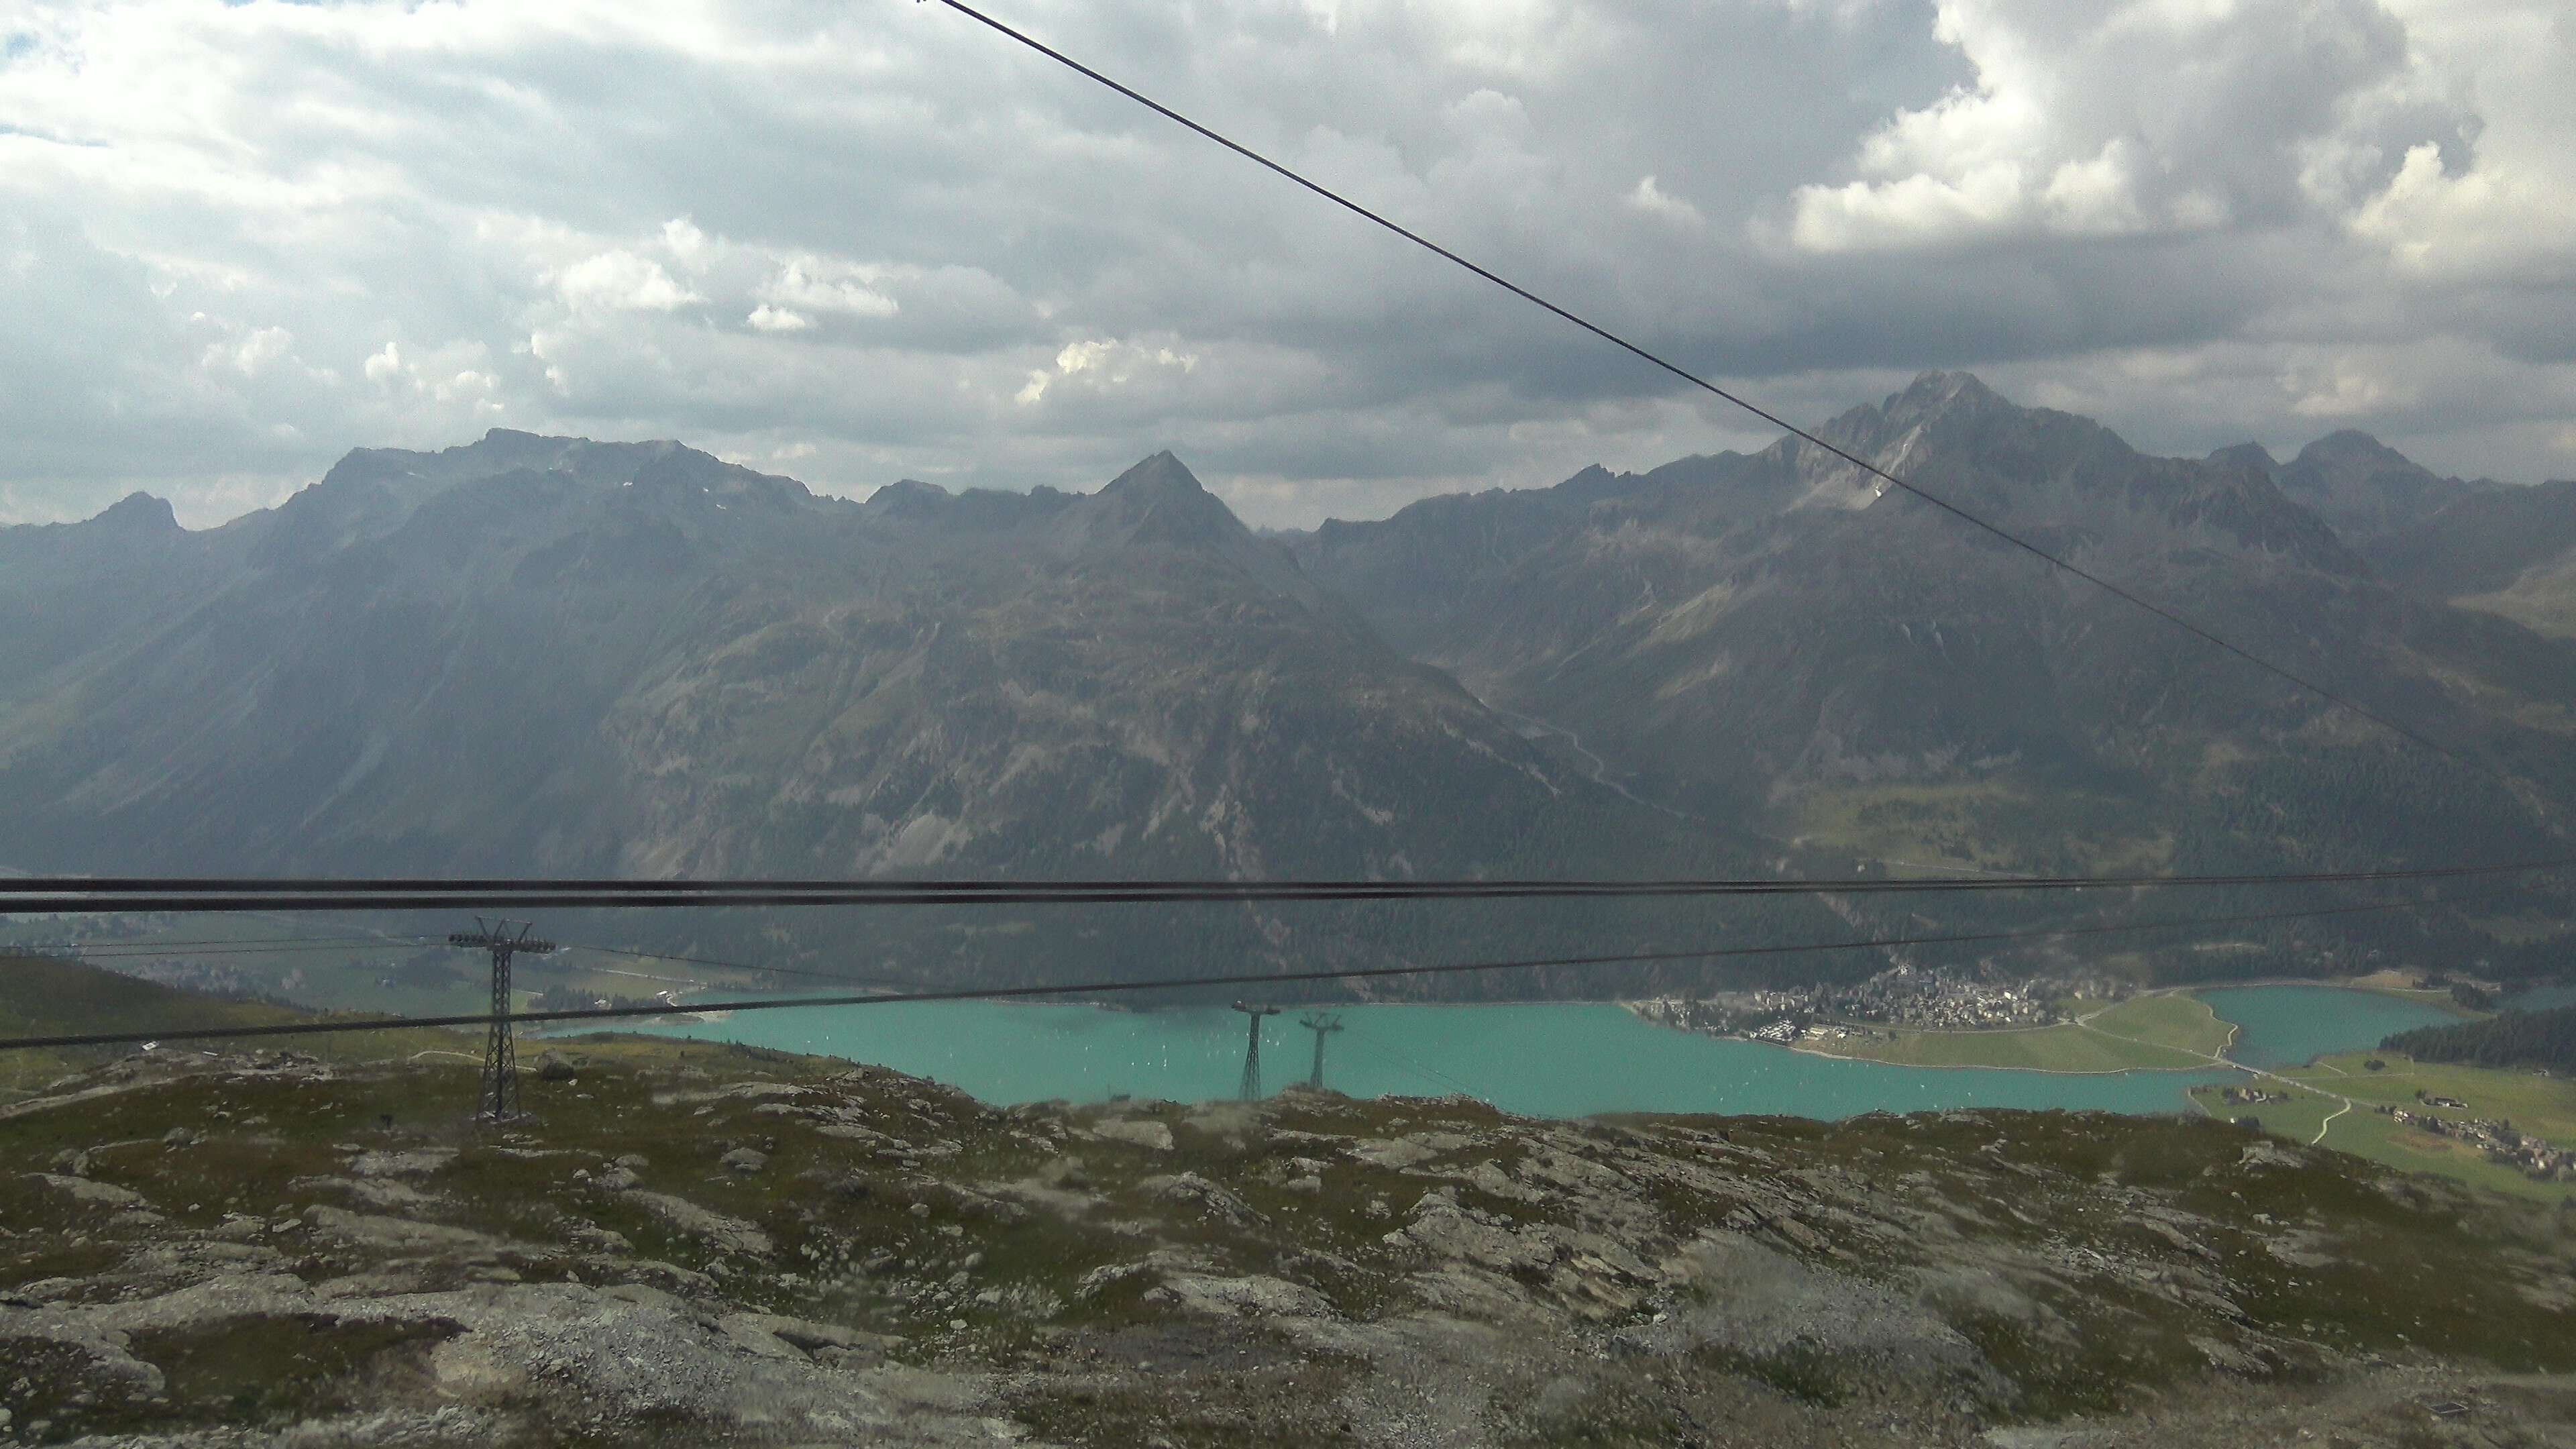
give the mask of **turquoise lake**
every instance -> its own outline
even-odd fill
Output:
[[[2227,1055],[2253,1066],[2271,1068],[2300,1065],[2328,1052],[2356,1050],[2376,1046],[2385,1036],[2422,1026],[2452,1023],[2462,1018],[2440,1007],[2374,992],[2318,986],[2278,985],[2207,989],[2196,993],[2223,1019],[2241,1027]]]
[[[1687,1033],[1651,1024],[1610,1003],[1340,1007],[1344,1029],[1328,1040],[1325,1085],[1356,1096],[1469,1094],[1519,1114],[1566,1116],[1626,1110],[1783,1114],[1833,1119],[1873,1110],[1906,1111],[1962,1106],[2053,1107],[2159,1113],[2184,1110],[2187,1086],[2234,1077],[2224,1070],[2071,1076],[1969,1068],[1926,1069],[1830,1059],[1767,1045]],[[666,1033],[840,1056],[934,1078],[997,1104],[1052,1098],[1097,1102],[1116,1095],[1191,1101],[1230,1097],[1238,1090],[1246,1043],[1245,1017],[1221,1008],[1130,1013],[1073,1005],[932,1003],[767,1011],[710,1023],[656,1028]],[[1265,1091],[1307,1078],[1313,1042],[1293,1013],[1266,1020],[1263,1051]]]
[[[2188,1086],[2238,1079],[2230,1070],[2075,1075],[1978,1068],[1919,1068],[1826,1058],[1763,1044],[1686,1033],[1651,1024],[1610,1003],[1433,1006],[1375,1005],[1338,1008],[1344,1028],[1328,1040],[1325,1085],[1356,1096],[1470,1094],[1517,1113],[1557,1117],[1626,1110],[1782,1114],[1831,1119],[1867,1112],[1986,1106],[2162,1113],[2185,1110]],[[944,1002],[761,1011],[708,1022],[643,1028],[664,1034],[839,1056],[941,1080],[995,1104],[1052,1099],[1099,1101],[1120,1095],[1190,1101],[1231,1097],[1239,1088],[1246,1043],[1246,1018],[1221,1008],[1133,1012],[1064,1004]],[[2368,1047],[2390,1032],[2454,1018],[2437,1008],[2368,992],[2325,987],[2265,986],[2202,992],[2221,1016],[2242,1025],[2236,1055],[2253,1066],[2289,1066],[2324,1052]],[[1265,1020],[1262,1054],[1265,1091],[1308,1076],[1313,1038],[1293,1012]]]

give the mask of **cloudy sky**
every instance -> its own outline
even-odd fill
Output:
[[[851,495],[895,479],[1086,488],[1166,445],[1255,522],[1375,516],[1431,491],[1548,483],[1593,460],[1628,468],[1765,438],[1718,406],[936,6],[908,0],[332,4],[0,0],[0,522],[77,517],[142,486],[202,525],[275,501],[355,445],[447,446],[501,426],[611,438],[670,437]],[[988,0],[992,12],[1507,273],[1801,418],[1818,419],[1933,367],[1970,367],[2011,395],[2101,416],[2145,448],[2190,453],[2251,436],[2285,452],[2335,427],[2366,427],[2442,470],[2526,480],[2576,474],[2576,15],[2562,0],[1091,0]]]

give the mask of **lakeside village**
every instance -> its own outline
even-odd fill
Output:
[[[1707,998],[1654,998],[1627,1003],[1642,1018],[1681,1029],[1787,1045],[1806,1040],[1841,1040],[1884,1028],[1990,1029],[2041,1027],[2072,1020],[2056,1003],[2073,998],[2104,1000],[2126,997],[2134,988],[2109,979],[2036,977],[2014,982],[1971,980],[1911,966],[1897,966],[1858,984],[1724,994]],[[2546,1182],[2576,1182],[2576,1151],[2521,1132],[2505,1120],[2437,1115],[2467,1111],[2469,1104],[2457,1098],[2420,1092],[2414,1108],[2382,1103],[2375,1108],[2399,1124],[2470,1146],[2489,1160]],[[2250,1107],[2290,1100],[2286,1091],[2248,1085],[2224,1087],[2222,1101],[2230,1107]],[[2421,988],[2444,984],[2436,980],[2416,983]]]
[[[2415,1108],[2388,1103],[2377,1104],[2374,1110],[2399,1124],[2478,1149],[2488,1161],[2515,1169],[2542,1182],[2576,1182],[2576,1149],[2562,1148],[2514,1129],[2508,1120],[2439,1116],[2433,1109],[2467,1111],[2470,1104],[2458,1098],[2419,1090]],[[2228,1106],[2254,1106],[2291,1101],[2290,1092],[2257,1087],[2227,1086],[2221,1091],[2221,1101]],[[2242,1125],[2261,1126],[2258,1116],[2239,1114],[2232,1119]]]
[[[2508,1120],[2446,1117],[2424,1110],[2383,1103],[2375,1109],[2402,1125],[2436,1136],[2448,1138],[2481,1150],[2487,1160],[2514,1168],[2539,1181],[2576,1182],[2576,1150],[2557,1146],[2513,1128]],[[2467,1109],[2468,1104],[2456,1098],[2417,1093],[2421,1108]]]
[[[1855,1035],[1859,1026],[1953,1029],[2025,1028],[2052,1025],[2071,1020],[2057,1003],[2075,997],[2110,999],[2128,996],[2134,988],[2109,978],[2043,976],[2011,981],[1973,979],[1903,963],[1857,983],[1718,994],[1710,997],[1663,997],[1629,1002],[1629,1008],[1645,1019],[1683,1030],[1783,1044],[1812,1039],[1840,1039]]]

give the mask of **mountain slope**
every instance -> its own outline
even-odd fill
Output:
[[[1094,494],[949,492],[906,482],[852,504],[667,443],[605,444],[504,432],[437,454],[359,451],[282,506],[196,533],[144,498],[77,525],[0,532],[0,863],[41,870],[702,876],[921,874],[973,877],[1835,874],[1892,861],[2005,871],[2258,869],[2525,859],[2557,855],[2576,780],[2576,645],[2393,587],[2254,458],[2153,459],[2087,419],[2017,407],[1964,375],[1938,374],[1824,425],[1837,442],[2470,756],[2470,766],[2402,742],[1799,442],[1619,476],[1592,469],[1553,489],[1430,500],[1382,522],[1255,538],[1169,454],[1150,458]],[[2074,918],[2148,903],[1984,899],[1908,916],[1858,905],[1628,906],[779,915],[663,919],[624,938],[697,954],[918,978],[1189,972],[1206,962],[1309,967],[1673,949]],[[1605,994],[1711,985],[1704,966],[1448,978],[1435,989],[1487,995]],[[2353,949],[2530,954],[2466,918],[2389,924]],[[1876,970],[1884,952],[1773,962],[1797,977]],[[2261,932],[2230,967],[2318,963]]]
[[[2261,448],[2250,444],[2212,454],[2211,461],[2249,462],[2265,471],[2289,498],[2317,514],[2355,547],[2366,547],[2377,539],[2416,526],[2446,507],[2499,485],[2440,477],[2364,432],[2345,428],[2309,444],[2287,464],[2276,464]]]
[[[2369,552],[2373,563],[2391,580],[2420,593],[2508,617],[2547,635],[2576,638],[2576,481],[2557,481],[2526,488],[2499,488],[2463,498],[2416,525],[2379,540]]]
[[[2571,784],[2563,761],[2576,697],[2576,651],[2491,617],[2420,601],[2380,582],[2330,527],[2243,456],[2200,462],[2144,456],[2089,420],[2012,405],[1964,374],[1930,374],[1879,406],[1856,408],[1824,426],[1824,436],[2037,544],[2216,628],[2236,643],[2525,779],[2517,797],[2484,774],[2404,743],[2042,562],[1795,440],[1628,477],[1589,473],[1543,492],[1431,500],[1377,524],[1330,524],[1293,542],[1310,573],[1349,596],[1395,640],[1507,710],[1569,732],[1639,793],[1796,835],[2014,869],[2087,864],[2490,857],[2502,849],[2547,853]]]

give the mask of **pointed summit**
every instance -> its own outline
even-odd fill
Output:
[[[1166,449],[1129,468],[1093,496],[1105,522],[1132,542],[1203,546],[1249,535],[1223,502],[1207,491],[1175,455]]]
[[[2373,470],[2389,469],[2433,476],[2401,453],[2364,431],[2348,428],[2335,431],[2307,445],[2294,459],[2292,466],[2351,469],[2366,468]]]
[[[2043,419],[2045,411],[2025,408],[1997,394],[1973,374],[1963,371],[1928,371],[1878,405],[1859,404],[1823,426],[1822,435],[1888,465],[1935,433],[1957,446],[1980,447],[1978,440],[1996,436],[1999,430],[2024,430]],[[1849,466],[1811,458],[1807,464],[1833,473]],[[1859,484],[1865,494],[1877,492],[1875,485]]]
[[[1997,406],[2020,410],[1968,371],[1935,371],[1923,372],[1901,392],[1890,397],[1885,405],[1890,412],[1905,411],[1928,416],[1959,410],[1975,411]]]
[[[2049,466],[2043,460],[2125,457],[2130,451],[2112,433],[2089,420],[2046,409],[2025,408],[2001,396],[1969,372],[1925,372],[1880,404],[1855,406],[1817,430],[1836,445],[1902,477],[1934,455],[1981,460],[1979,489],[1987,494],[1980,507],[2005,507]],[[1806,486],[1801,505],[1854,509],[1868,507],[1887,491],[1888,484],[1820,450],[1791,439],[1777,445],[1795,464]]]
[[[1121,474],[1101,490],[1101,498],[1133,498],[1204,495],[1206,490],[1182,462],[1168,449],[1144,459]]]

